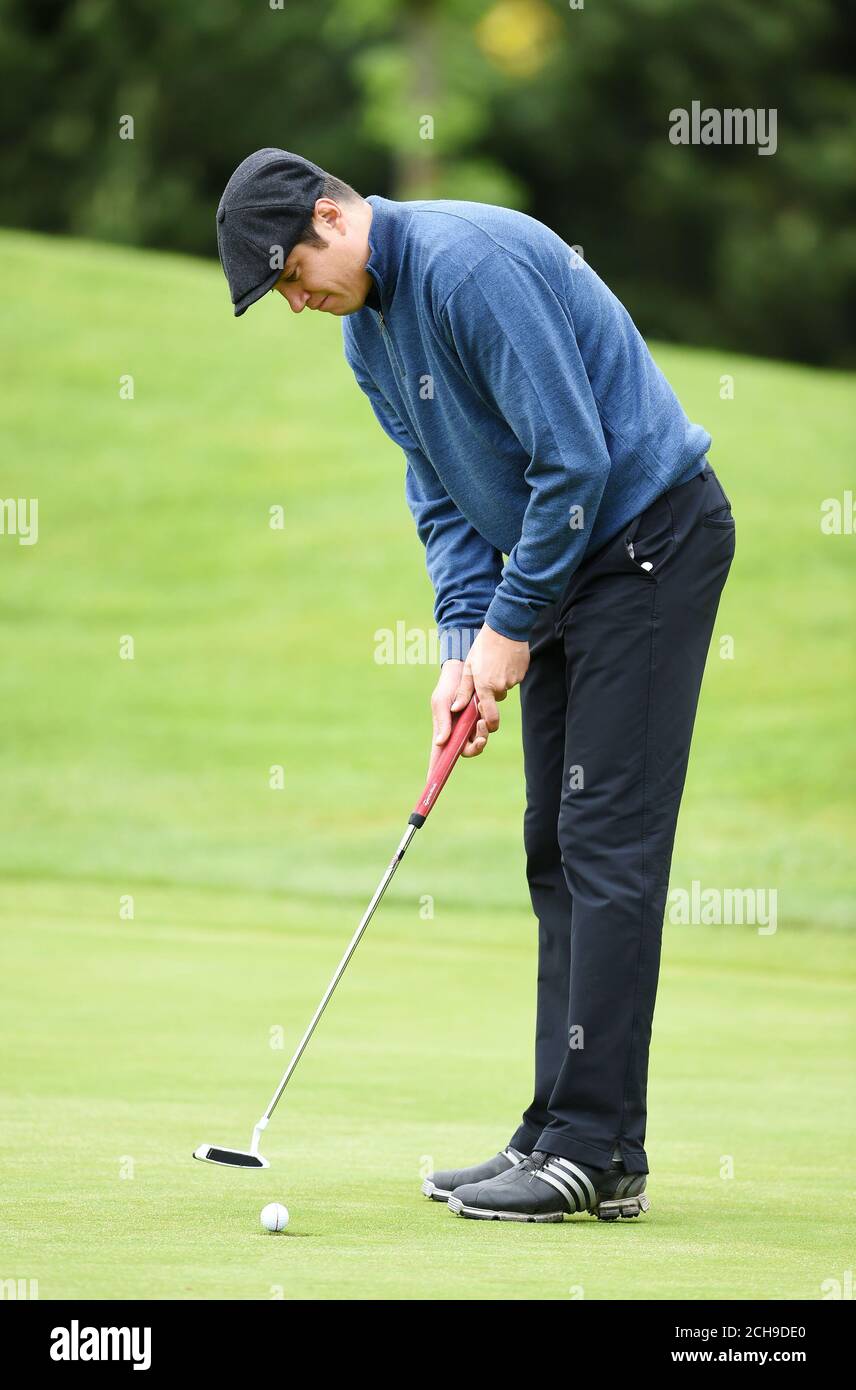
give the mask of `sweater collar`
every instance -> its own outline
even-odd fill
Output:
[[[372,195],[366,200],[372,208],[372,218],[368,238],[370,254],[366,269],[376,284],[381,304],[385,310],[391,306],[395,293],[403,246],[411,210],[403,204],[388,200],[378,195]]]

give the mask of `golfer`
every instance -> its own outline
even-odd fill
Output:
[[[480,719],[464,755],[477,757],[500,726],[500,703],[520,685],[526,791],[524,834],[529,890],[540,929],[533,1097],[504,1150],[478,1165],[433,1173],[422,1189],[461,1216],[550,1222],[584,1210],[609,1220],[647,1210],[646,1095],[648,1062],[670,862],[700,686],[719,599],[733,558],[736,532],[729,502],[707,460],[710,435],[688,419],[624,307],[579,255],[546,226],[518,212],[470,202],[367,199],[301,156],[269,147],[245,158],[229,180],[217,211],[218,246],[236,316],[273,289],[298,314],[308,309],[342,317],[345,355],[381,426],[406,455],[405,487],[433,586],[442,665],[431,700],[435,758],[449,735],[451,716],[477,694]]]

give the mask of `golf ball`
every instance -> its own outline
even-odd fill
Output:
[[[289,1214],[287,1209],[284,1205],[277,1203],[269,1203],[261,1210],[260,1219],[262,1227],[268,1231],[275,1232],[285,1229],[289,1221]]]

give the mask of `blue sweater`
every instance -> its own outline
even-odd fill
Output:
[[[589,266],[548,228],[524,214],[488,205],[453,201],[395,202],[373,195],[367,269],[376,286],[363,308],[343,320],[345,354],[382,427],[406,454],[406,497],[425,547],[443,658],[465,655],[482,623],[511,639],[526,640],[539,612],[557,599],[585,554],[599,548],[664,491],[701,471],[711,440],[704,428],[690,423],[625,309]]]

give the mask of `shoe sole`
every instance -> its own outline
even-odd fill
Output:
[[[482,1209],[467,1206],[452,1194],[448,1200],[448,1208],[452,1214],[472,1219],[509,1221],[521,1223],[558,1223],[564,1220],[565,1214],[560,1212],[542,1215],[529,1214]],[[650,1209],[650,1201],[644,1194],[639,1197],[609,1200],[599,1203],[598,1207],[589,1213],[599,1220],[612,1221],[622,1218],[629,1219],[635,1218]]]
[[[636,1218],[650,1209],[650,1199],[642,1193],[633,1197],[618,1199],[607,1199],[600,1202],[597,1208],[590,1213],[603,1221],[613,1221],[620,1218],[629,1219]]]
[[[432,1200],[440,1202],[447,1202],[451,1196],[451,1192],[436,1187],[430,1179],[424,1179],[422,1186],[422,1193]]]
[[[564,1217],[562,1212],[543,1215],[538,1215],[482,1209],[467,1206],[453,1194],[448,1201],[448,1208],[453,1214],[473,1219],[508,1221],[522,1223],[554,1223],[563,1221]]]

